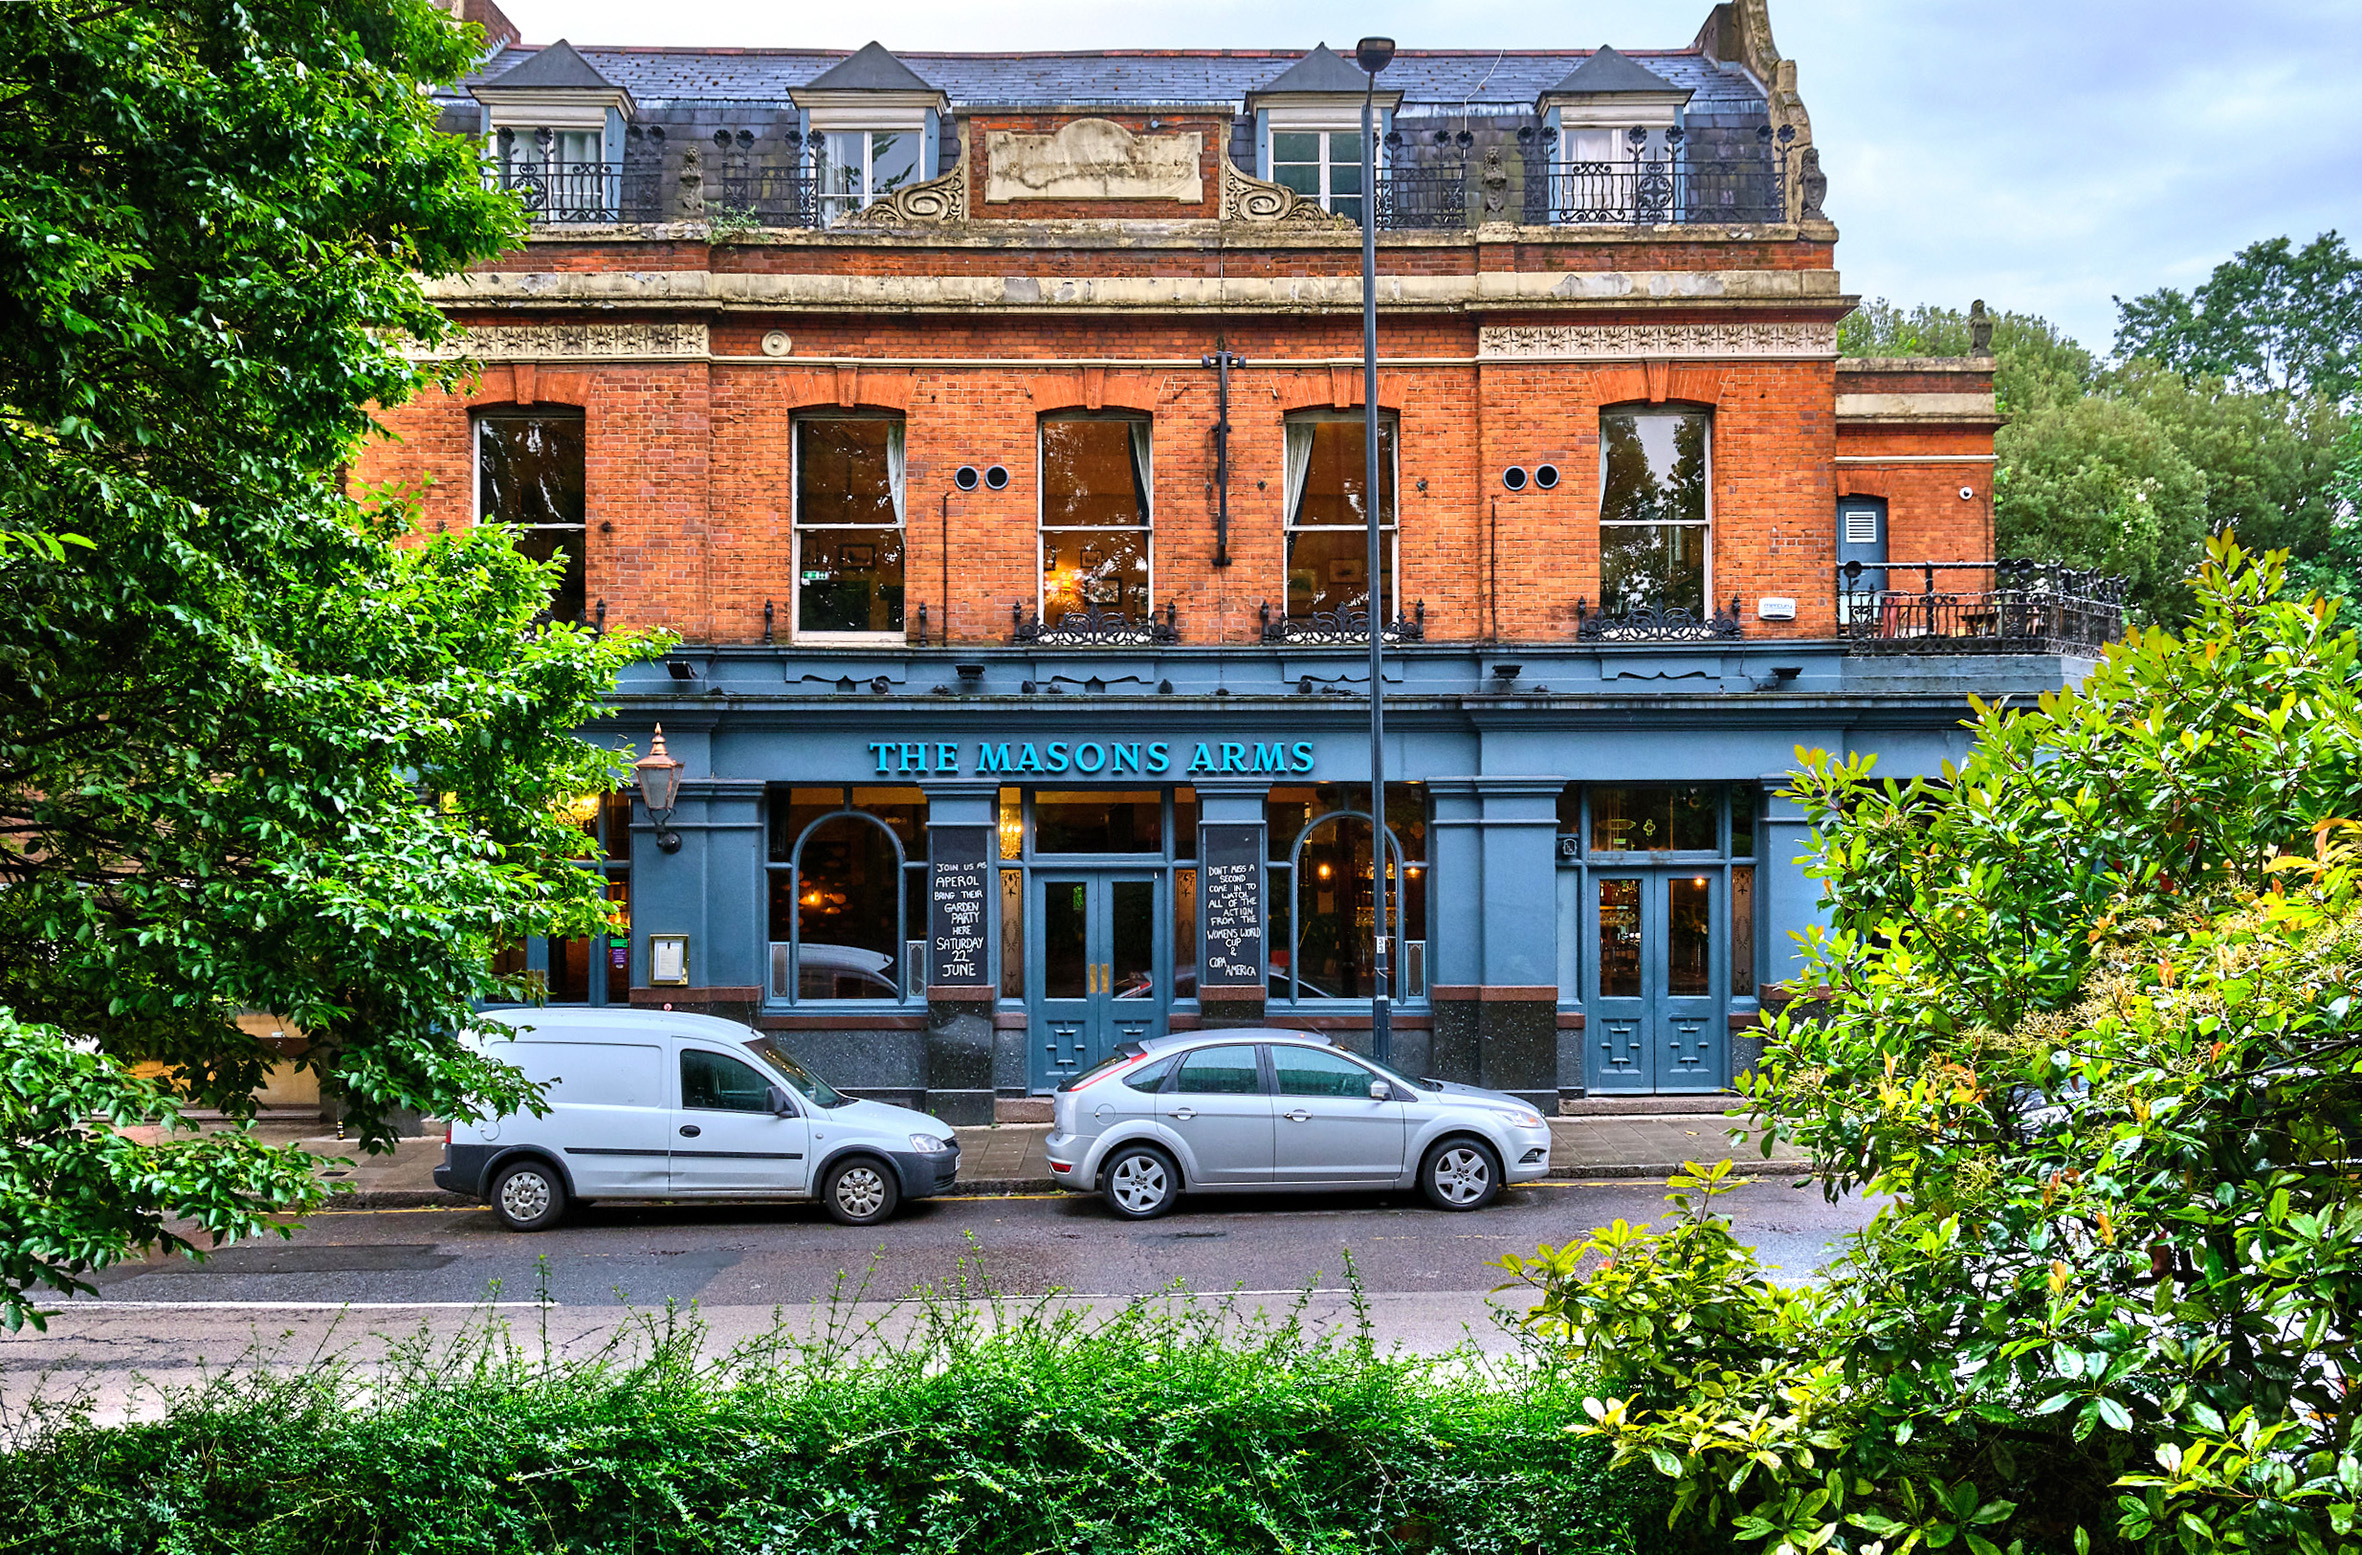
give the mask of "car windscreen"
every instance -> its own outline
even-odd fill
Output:
[[[746,1042],[746,1048],[785,1078],[816,1105],[823,1108],[834,1108],[849,1105],[853,1099],[839,1092],[804,1066],[796,1057],[776,1045],[772,1037],[756,1036]]]
[[[1442,1088],[1439,1082],[1412,1079],[1367,1055],[1357,1053],[1352,1056],[1359,1062],[1377,1071],[1383,1076],[1412,1090],[1438,1091]]]

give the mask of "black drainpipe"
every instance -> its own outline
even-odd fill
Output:
[[[1228,380],[1230,368],[1244,365],[1243,359],[1225,348],[1218,348],[1217,352],[1201,358],[1201,365],[1215,367],[1218,371],[1218,418],[1215,430],[1216,485],[1218,494],[1217,517],[1217,544],[1213,565],[1223,568],[1231,564],[1227,549],[1229,474],[1227,464],[1227,444],[1229,432],[1228,410],[1229,402]]]

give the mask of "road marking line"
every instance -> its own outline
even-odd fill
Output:
[[[308,1310],[507,1309],[534,1310],[546,1304],[532,1301],[353,1301],[341,1302],[249,1300],[172,1301],[106,1300],[75,1300],[56,1310],[67,1312],[90,1310],[226,1310],[249,1309]],[[553,1301],[545,1305],[555,1308],[563,1304]]]

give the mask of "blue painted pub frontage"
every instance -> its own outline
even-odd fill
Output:
[[[645,752],[658,725],[684,772],[674,854],[657,850],[644,808],[629,808],[630,1000],[712,1011],[790,1033],[798,1051],[848,1089],[917,1102],[955,1122],[1010,1116],[1122,1040],[1195,1027],[1260,1023],[1323,1029],[1358,1047],[1369,1042],[1371,883],[1365,662],[1355,649],[1236,652],[1175,647],[1123,656],[960,648],[885,655],[744,648],[684,650],[625,679],[607,736]],[[1884,773],[1931,773],[1962,752],[1965,694],[2030,696],[2079,675],[2079,661],[2044,654],[1914,659],[1846,655],[1836,644],[1408,647],[1389,652],[1387,911],[1395,930],[1393,1052],[1400,1067],[1525,1094],[1550,1111],[1570,1096],[1721,1092],[1752,1056],[1753,1028],[1793,962],[1792,935],[1814,920],[1818,888],[1803,872],[1804,824],[1779,791],[1800,747],[1876,751]],[[650,983],[649,944],[685,935],[679,982]]]

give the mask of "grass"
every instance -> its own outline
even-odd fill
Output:
[[[1541,1362],[1381,1352],[1367,1326],[1316,1335],[1297,1308],[1270,1317],[1221,1303],[1142,1300],[1109,1315],[1047,1302],[1009,1303],[964,1287],[917,1298],[888,1320],[854,1326],[842,1300],[809,1332],[775,1331],[717,1354],[691,1310],[642,1313],[594,1356],[567,1359],[488,1314],[456,1338],[414,1337],[368,1369],[332,1359],[298,1369],[252,1363],[165,1396],[161,1415],[141,1425],[97,1425],[85,1400],[56,1400],[8,1421],[10,1449],[0,1456],[0,1555],[237,1551],[241,1555],[466,1555],[531,1551],[844,1555],[1155,1555],[1216,1552],[1629,1552],[1661,1523],[1567,1426],[1581,1418],[1581,1380]]]

